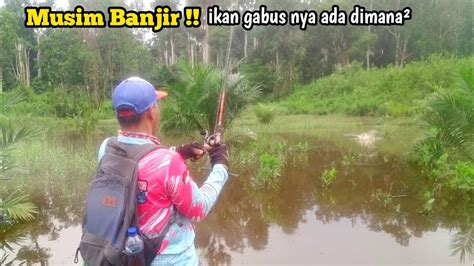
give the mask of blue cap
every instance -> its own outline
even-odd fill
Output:
[[[133,236],[137,235],[137,228],[135,227],[129,227],[127,231],[128,235],[129,236]]]
[[[167,94],[161,91],[160,92],[156,91],[152,84],[145,80],[138,77],[131,77],[121,82],[114,90],[112,96],[113,106],[117,116],[131,116],[141,114],[143,113],[151,107],[160,99],[164,98]]]

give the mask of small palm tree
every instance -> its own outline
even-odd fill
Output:
[[[454,76],[454,82],[455,86],[448,90],[443,88],[435,87],[436,91],[428,101],[426,110],[422,118],[422,120],[430,130],[426,136],[422,143],[431,148],[433,155],[429,161],[433,161],[439,158],[443,153],[445,149],[451,149],[457,151],[458,155],[472,161],[474,157],[474,90],[472,86],[468,85],[466,81],[458,76]]]
[[[179,82],[171,87],[170,98],[163,102],[162,128],[166,130],[178,129],[182,132],[188,132],[196,130],[213,130],[216,124],[216,120],[220,91],[224,88],[227,92],[227,96],[224,125],[229,125],[231,121],[235,118],[245,105],[254,101],[260,96],[260,90],[256,87],[252,87],[248,85],[244,77],[238,73],[232,73],[236,66],[229,67],[225,70],[218,69],[214,66],[198,64],[194,65],[184,62],[178,63],[179,78]]]
[[[14,129],[10,120],[2,115],[0,123],[0,180],[4,181],[10,179],[6,176],[6,172],[14,167],[14,159],[11,154],[14,145],[20,141],[30,137],[37,133],[25,127],[24,127],[17,131]],[[9,223],[23,221],[30,221],[34,219],[34,214],[38,213],[36,206],[28,200],[28,195],[19,195],[15,192],[4,198],[0,197],[0,223]],[[13,94],[2,99],[0,108],[4,114],[9,108],[23,99],[22,94]]]

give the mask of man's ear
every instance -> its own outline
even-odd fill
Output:
[[[154,106],[150,108],[146,111],[146,113],[147,117],[151,119],[155,119],[156,115],[155,108]]]

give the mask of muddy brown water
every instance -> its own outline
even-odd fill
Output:
[[[437,205],[430,215],[423,214],[423,194],[429,189],[428,184],[417,167],[406,162],[400,157],[383,154],[377,150],[377,146],[367,146],[349,138],[345,141],[352,144],[344,148],[329,141],[322,141],[316,138],[305,138],[309,150],[295,160],[288,156],[276,189],[254,188],[251,181],[255,171],[252,167],[231,170],[240,176],[230,179],[213,210],[204,222],[196,224],[196,243],[201,263],[205,265],[242,264],[375,264],[427,264],[470,265],[469,249],[461,264],[461,252],[456,252],[456,236],[472,233],[473,210],[455,195],[447,194],[442,204]],[[42,211],[35,222],[12,227],[3,231],[0,240],[1,245],[0,264],[23,265],[71,265],[80,236],[83,202],[88,176],[71,183],[58,185],[52,182],[48,187],[32,189],[32,197]],[[334,183],[325,188],[320,178],[322,172],[333,167],[337,170],[337,177]],[[204,181],[207,171],[200,165],[194,165],[192,171],[198,184]]]

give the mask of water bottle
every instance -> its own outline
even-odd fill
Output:
[[[127,232],[128,234],[125,245],[125,249],[129,254],[134,255],[140,253],[144,248],[144,244],[142,239],[141,238],[138,234],[137,229],[136,227],[129,227]]]

